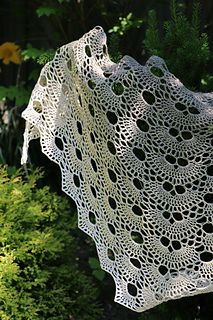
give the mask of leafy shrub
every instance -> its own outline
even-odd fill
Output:
[[[141,18],[138,18],[134,17],[132,12],[129,12],[127,16],[125,17],[119,17],[118,24],[113,26],[112,28],[108,30],[109,35],[110,33],[109,42],[109,53],[111,57],[114,62],[119,62],[119,61],[122,57],[121,50],[121,46],[120,41],[122,37],[126,35],[128,31],[132,29],[134,30],[140,28],[143,21]]]
[[[50,192],[48,187],[38,188],[37,182],[41,177],[40,171],[33,171],[25,182],[19,172],[9,178],[5,168],[0,167],[0,283],[0,320],[60,320],[64,319],[87,320],[95,320],[101,313],[101,309],[97,302],[97,291],[89,279],[79,269],[76,257],[77,246],[76,241],[72,235],[73,230],[76,226],[75,218],[69,208],[68,200]]]

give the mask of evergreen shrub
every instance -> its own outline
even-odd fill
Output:
[[[9,178],[6,168],[0,166],[0,288],[0,320],[60,320],[64,319],[87,320],[99,319],[101,308],[97,302],[98,292],[87,276],[80,271],[76,257],[77,248],[76,241],[72,234],[76,225],[76,218],[70,210],[68,200],[51,192],[48,187],[38,188],[38,181],[41,177],[41,172],[32,170],[28,177],[24,180],[19,172]]]
[[[171,19],[165,22],[163,28],[163,35],[160,34],[156,11],[151,9],[149,12],[148,23],[145,35],[144,45],[149,55],[156,55],[161,57],[165,60],[170,72],[171,72],[185,84],[185,85],[193,90],[204,91],[212,91],[212,76],[208,73],[209,63],[212,57],[212,52],[210,51],[209,44],[208,35],[202,31],[201,26],[200,4],[196,1],[193,2],[193,10],[191,20],[186,16],[183,10],[184,6],[181,6],[177,0],[171,0],[170,5],[170,9]]]

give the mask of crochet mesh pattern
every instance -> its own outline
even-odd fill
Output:
[[[102,269],[111,274],[115,282],[116,290],[115,301],[133,310],[140,312],[153,307],[167,300],[213,291],[213,228],[212,219],[213,197],[213,109],[211,103],[213,95],[192,92],[185,88],[183,84],[169,72],[163,60],[158,57],[151,57],[143,67],[131,57],[125,56],[117,65],[109,59],[106,43],[106,37],[101,27],[96,27],[79,40],[61,47],[56,53],[55,58],[44,66],[23,117],[26,121],[22,163],[27,161],[28,141],[39,137],[43,153],[61,167],[63,191],[75,200],[78,209],[79,227],[95,240]]]

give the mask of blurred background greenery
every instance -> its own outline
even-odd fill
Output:
[[[30,148],[30,162],[34,167],[43,167],[43,174],[38,174],[32,166],[29,172],[19,170],[24,127],[24,122],[20,116],[27,104],[31,93],[43,65],[52,59],[57,48],[78,38],[97,25],[101,25],[107,34],[109,51],[112,60],[116,62],[124,55],[130,55],[143,65],[150,55],[158,55],[165,60],[170,71],[176,75],[190,90],[207,92],[213,91],[212,60],[212,22],[213,2],[209,0],[199,2],[187,0],[102,0],[0,0],[0,7],[0,165],[7,165],[7,170],[1,169],[0,210],[2,217],[0,224],[0,280],[0,315],[2,320],[32,319],[113,320],[129,320],[133,319],[148,320],[209,320],[213,318],[212,294],[203,295],[169,302],[141,314],[137,314],[113,302],[114,286],[113,279],[100,268],[93,242],[76,227],[76,204],[61,193],[61,180],[59,169],[42,154],[38,141],[32,142]],[[63,203],[64,215],[58,212],[57,205],[48,209],[48,204],[58,202]],[[59,232],[58,218],[68,222],[63,234]],[[47,234],[54,235],[55,241],[49,242],[49,237],[40,237]],[[33,242],[41,244],[34,252],[31,247]],[[22,240],[29,244],[29,250],[22,246]],[[50,202],[40,201],[41,194]],[[15,223],[16,219],[19,211],[19,227]],[[18,235],[14,238],[10,236],[11,232]],[[37,207],[37,214],[32,208]],[[40,258],[46,255],[46,260]]]

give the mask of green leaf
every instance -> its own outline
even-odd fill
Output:
[[[104,279],[106,274],[105,273],[103,270],[93,270],[92,274],[93,274],[95,278],[101,281]]]
[[[96,279],[100,280],[101,282],[105,277],[105,271],[104,271],[100,268],[100,264],[98,259],[93,257],[90,257],[88,261],[91,268],[93,270],[92,273]]]
[[[6,87],[2,86],[0,86],[0,101],[5,100],[7,97],[7,91],[8,89]]]
[[[27,104],[29,100],[30,96],[30,90],[27,89],[23,87],[12,86],[8,87],[0,86],[0,100],[6,100],[4,99],[14,100],[15,98],[15,102],[16,106],[22,106]]]
[[[29,80],[37,81],[38,78],[40,73],[40,70],[36,68],[37,69],[33,69],[30,73],[28,77]]]
[[[88,261],[91,268],[91,269],[95,270],[93,269],[100,269],[100,264],[97,258],[91,257],[90,257]]]
[[[23,52],[21,53],[24,61],[26,61],[30,59],[34,60],[34,61],[44,53],[45,51],[44,49],[40,49],[32,47],[32,45],[30,44],[28,44],[26,49],[21,51]]]
[[[37,63],[41,65],[45,65],[45,64],[53,59],[55,54],[55,50],[54,49],[51,49],[47,50],[43,53],[37,58]]]
[[[62,14],[61,13],[61,10],[58,8],[51,7],[45,6],[41,6],[39,7],[38,7],[36,11],[37,15],[39,18],[43,16],[58,15]]]
[[[131,11],[126,17],[119,17],[119,24],[114,26],[110,29],[107,31],[110,33],[119,34],[117,35],[123,36],[128,30],[136,28],[139,28],[143,22],[144,21],[140,18],[135,18],[132,13]]]
[[[55,53],[55,49],[51,48],[50,49],[46,49],[40,48],[42,49],[35,48],[30,44],[28,44],[26,49],[24,50],[22,50],[22,56],[24,61],[31,59],[41,65],[43,65],[50,61],[54,58]]]

